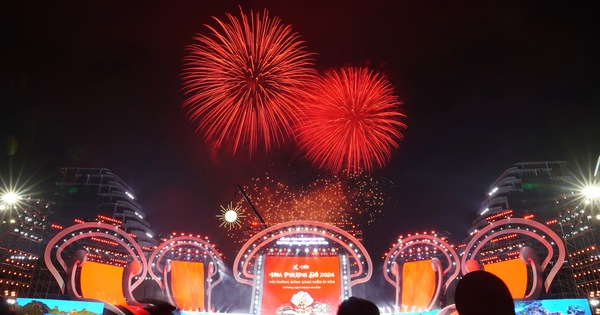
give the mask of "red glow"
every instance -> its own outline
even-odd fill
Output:
[[[310,98],[305,107],[306,117],[298,127],[298,138],[300,147],[312,163],[333,173],[338,173],[344,169],[349,174],[363,170],[368,173],[372,172],[374,164],[382,168],[391,156],[391,148],[398,148],[398,142],[404,137],[400,131],[407,126],[399,120],[406,116],[399,112],[398,107],[401,103],[393,93],[393,88],[385,77],[365,68],[341,68],[343,69],[328,72],[313,84],[310,91]]]
[[[96,237],[92,237],[91,240],[102,243],[114,246],[118,246],[120,245],[116,242],[100,238]]]
[[[121,225],[122,223],[122,221],[105,216],[101,215],[97,215],[97,219],[101,220],[102,221],[109,221],[107,222],[115,223]]]
[[[316,72],[313,68],[312,54],[307,52],[298,34],[293,32],[290,26],[282,25],[279,18],[270,18],[266,9],[263,14],[250,12],[249,16],[240,10],[241,20],[227,13],[228,21],[224,22],[215,18],[219,29],[207,25],[213,36],[199,35],[195,36],[196,43],[188,46],[188,54],[185,58],[186,65],[183,75],[183,85],[188,97],[183,106],[187,108],[189,121],[198,122],[198,129],[205,131],[204,138],[216,148],[231,144],[233,153],[241,147],[247,147],[250,154],[261,144],[268,152],[272,146],[280,146],[292,133],[292,127],[298,119],[299,111],[299,97],[305,90],[304,86],[315,77]]]
[[[495,219],[500,218],[508,218],[513,215],[513,211],[509,209],[509,210],[504,211],[491,216],[486,217],[486,220],[489,222],[493,222]]]

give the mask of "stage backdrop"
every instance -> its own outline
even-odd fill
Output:
[[[260,314],[284,314],[294,311],[298,313],[317,314],[335,314],[341,301],[340,261],[338,256],[326,257],[281,257],[267,256],[265,261],[263,294]]]

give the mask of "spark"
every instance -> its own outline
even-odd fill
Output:
[[[388,187],[391,183],[375,180],[364,173],[360,173],[347,178],[336,177],[319,178],[306,184],[288,184],[283,180],[279,180],[268,174],[266,176],[253,178],[250,184],[244,186],[244,190],[267,224],[272,225],[288,221],[299,220],[307,220],[323,222],[342,228],[360,238],[362,231],[362,227],[373,223],[381,216],[386,199],[384,193],[384,186]],[[263,226],[253,215],[243,219],[242,225],[247,228],[240,230],[246,234],[240,235],[236,230],[228,235],[233,239],[241,242]],[[244,199],[240,198],[237,202],[237,206],[249,207]]]

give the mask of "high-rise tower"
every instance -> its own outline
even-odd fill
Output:
[[[489,191],[482,202],[465,243],[485,229],[490,233],[494,231],[495,222],[510,218],[536,221],[551,230],[559,239],[563,237],[563,233],[558,218],[562,209],[561,200],[571,192],[572,180],[565,161],[546,161],[542,162],[527,162],[517,163],[503,172],[490,186]],[[529,247],[534,250],[540,261],[549,254],[554,254],[553,259],[558,259],[557,250],[548,248],[554,242],[549,242],[550,245],[544,245],[531,237],[525,236],[518,233],[509,233],[490,241],[480,250],[481,264],[490,264],[490,268],[519,257],[522,248]],[[558,298],[581,297],[576,291],[571,270],[567,261],[561,261],[562,267],[554,279],[547,293],[544,289],[540,297],[545,298]],[[531,230],[535,234],[541,234],[541,231]]]
[[[134,236],[141,247],[149,250],[158,243],[154,237],[154,233],[151,229],[150,223],[147,222],[141,206],[137,201],[132,188],[116,175],[106,168],[82,168],[69,167],[61,169],[57,186],[58,190],[56,198],[57,208],[59,213],[55,218],[63,218],[64,227],[72,224],[74,219],[94,220],[99,215],[117,221],[126,232]]]
[[[36,282],[36,269],[42,260],[44,246],[48,240],[46,233],[47,223],[46,219],[50,203],[33,196],[24,196],[11,192],[3,195],[0,201],[0,294],[11,298],[28,296],[32,289],[32,283]]]

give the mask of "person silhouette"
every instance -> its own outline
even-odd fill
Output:
[[[10,306],[6,300],[2,297],[0,295],[0,314],[5,315],[10,315],[15,314],[14,310],[12,310]]]
[[[482,270],[478,270],[466,274],[457,284],[455,295],[455,305],[456,309],[460,315],[478,315],[482,314],[491,315],[515,315],[513,299],[509,290],[505,283],[499,278],[493,274]]]
[[[341,303],[338,308],[337,315],[380,315],[379,309],[374,303],[368,300],[356,297],[350,297]]]

